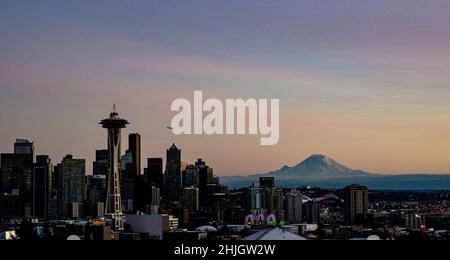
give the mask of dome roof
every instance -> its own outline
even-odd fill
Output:
[[[218,232],[218,229],[214,227],[210,226],[208,226],[204,225],[206,226],[201,226],[196,229],[196,231],[207,232]]]

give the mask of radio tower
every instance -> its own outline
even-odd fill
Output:
[[[100,123],[104,128],[108,129],[108,145],[109,163],[107,179],[107,195],[105,209],[105,216],[112,218],[113,229],[116,231],[122,231],[124,227],[124,216],[122,212],[120,182],[120,171],[121,133],[121,129],[126,127],[127,124],[129,124],[127,120],[121,119],[116,111],[114,103],[113,110],[109,117],[101,121]]]

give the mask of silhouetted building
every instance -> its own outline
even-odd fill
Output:
[[[41,155],[36,157],[36,162],[33,166],[32,177],[32,215],[40,219],[48,219],[56,217],[56,202],[53,196],[53,166],[50,159],[48,155]]]
[[[136,133],[132,133],[134,134],[129,134],[129,149],[128,149],[131,154],[132,158],[133,168],[132,166],[133,173],[136,177],[141,175],[141,138],[140,134]]]
[[[302,223],[303,218],[302,213],[303,196],[300,191],[296,190],[291,190],[287,195],[287,222],[297,224]]]
[[[202,208],[206,208],[210,206],[209,203],[209,198],[208,198],[211,193],[211,188],[210,190],[209,185],[214,183],[214,178],[213,169],[207,166],[205,161],[201,160],[203,159],[198,159],[195,165],[198,175],[198,180],[199,184],[198,184],[200,195],[200,205]]]
[[[147,167],[145,170],[146,189],[150,191],[150,203],[146,203],[148,213],[158,213],[159,211],[161,194],[163,191],[164,187],[163,158],[147,158]]]
[[[163,189],[164,185],[163,161],[163,159],[161,158],[148,158],[147,161],[147,167],[145,170],[146,179],[149,184],[152,185],[152,184],[161,189]]]
[[[187,187],[183,189],[183,201],[182,205],[184,209],[188,209],[190,213],[194,213],[198,211],[199,209],[199,189],[195,187]]]
[[[170,200],[175,201],[179,201],[181,197],[182,182],[181,173],[181,150],[179,149],[173,144],[167,151],[166,155],[167,155],[166,169],[165,180],[165,186],[166,188],[164,193],[166,197]]]
[[[135,175],[135,167],[132,154],[130,150],[127,150],[125,154],[121,158],[120,162],[121,166],[121,175],[120,179],[121,187],[121,196],[123,208],[123,212],[133,212],[133,202],[135,195],[135,187],[137,175]]]
[[[133,202],[134,211],[136,211],[145,212],[146,206],[151,204],[151,187],[146,180],[145,175],[140,175],[142,176],[137,176],[135,179],[135,192]]]
[[[274,188],[275,186],[275,178],[273,177],[260,177],[259,180],[259,184],[261,187],[270,188]]]
[[[96,159],[93,163],[93,175],[104,175],[106,176],[108,172],[108,150],[97,150],[96,153]]]
[[[1,154],[1,164],[0,187],[0,193],[6,193],[15,196],[19,196],[28,201],[31,199],[31,175],[33,163],[34,149],[33,143],[27,140],[17,139],[14,145],[14,154]]]
[[[106,201],[106,189],[107,185],[106,180],[106,175],[102,174],[96,174],[98,175],[94,175],[88,176],[88,184],[89,190],[88,194],[89,198],[88,199],[93,203],[103,203],[103,205]]]
[[[283,197],[284,193],[282,189],[280,188],[268,188],[266,189],[267,199],[267,208],[269,212],[269,213],[273,214],[280,220],[285,218],[284,205],[284,201]]]
[[[85,159],[74,159],[72,155],[67,155],[62,161],[55,169],[56,178],[58,181],[57,187],[58,201],[58,215],[61,217],[68,217],[72,216],[72,203],[81,203],[85,198]]]
[[[368,195],[368,187],[357,184],[353,184],[344,188],[344,216],[346,225],[352,225],[357,224],[357,216],[367,213],[368,206],[369,202]]]
[[[188,165],[183,173],[183,187],[198,187],[199,185],[199,175],[197,169],[194,165]]]
[[[34,156],[34,144],[28,140],[22,139],[16,139],[16,141],[14,145],[14,154],[19,155],[17,154],[22,154]]]
[[[26,140],[18,139],[14,145],[14,153],[10,154],[1,154],[0,157],[1,164],[0,171],[0,200],[2,201],[0,207],[0,216],[17,217],[31,216],[31,176],[33,164],[34,148],[33,143]]]

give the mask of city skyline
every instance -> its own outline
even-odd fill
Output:
[[[0,128],[0,149],[2,153],[11,152],[15,138],[24,138],[35,142],[36,154],[47,154],[55,161],[60,161],[67,153],[94,162],[95,150],[106,148],[106,137],[97,122],[110,112],[112,103],[116,102],[120,113],[132,123],[122,136],[137,132],[142,135],[142,160],[152,157],[165,157],[164,152],[174,142],[183,152],[183,161],[194,162],[199,156],[212,165],[219,176],[256,174],[278,169],[284,165],[293,166],[312,154],[325,154],[353,168],[376,173],[450,173],[449,116],[450,78],[447,71],[450,64],[450,4],[445,1],[417,1],[351,1],[311,3],[305,1],[289,2],[278,5],[270,1],[228,1],[224,2],[194,1],[183,3],[160,1],[137,1],[125,6],[120,1],[98,2],[85,1],[69,2],[47,1],[0,1],[1,42],[0,47],[0,117],[5,123]],[[170,103],[177,98],[190,98],[193,91],[202,89],[208,97],[227,98],[280,98],[280,143],[273,147],[260,147],[255,136],[173,136],[166,128],[174,114],[170,110]],[[88,163],[87,174],[92,172]]]

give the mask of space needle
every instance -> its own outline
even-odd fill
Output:
[[[127,127],[128,121],[119,117],[114,104],[113,106],[113,110],[108,118],[102,120],[100,123],[102,127],[108,129],[108,151],[109,163],[107,179],[107,195],[105,209],[105,216],[112,219],[113,230],[118,231],[122,231],[124,228],[124,216],[122,211],[120,181],[120,169],[121,135],[121,129]]]

